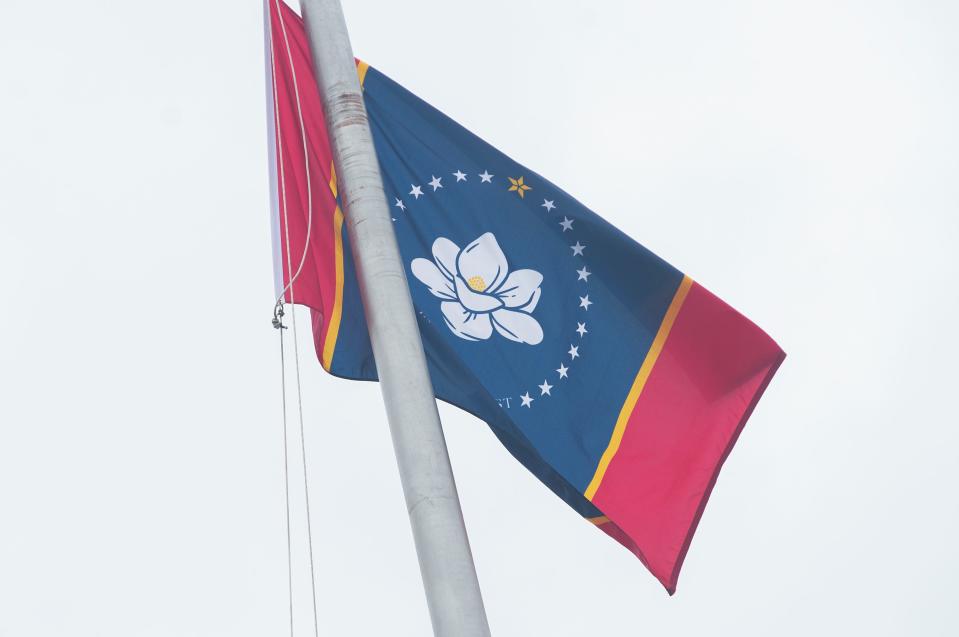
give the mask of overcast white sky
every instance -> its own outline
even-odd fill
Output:
[[[958,634],[959,422],[955,410],[959,263],[959,5],[953,2],[614,2],[473,2],[344,0],[355,52],[528,167],[543,174],[755,320],[790,354],[724,469],[689,553],[676,597],[669,598],[635,558],[571,511],[514,462],[479,421],[448,406],[441,409],[493,633],[498,636]],[[260,1],[5,2],[0,20],[0,637],[286,635],[286,576],[278,342],[270,323],[272,294]],[[327,377],[301,339],[321,635],[427,635],[429,623],[378,387]],[[310,633],[305,544],[301,525],[295,538],[298,636]]]

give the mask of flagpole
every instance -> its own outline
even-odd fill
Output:
[[[345,21],[339,0],[300,0],[331,141],[338,186],[352,248],[380,382],[434,632],[437,637],[482,637],[490,634],[482,598],[408,286],[406,274],[393,229]]]

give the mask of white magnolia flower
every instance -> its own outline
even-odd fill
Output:
[[[489,339],[494,327],[501,336],[513,341],[535,345],[543,340],[542,326],[531,315],[541,295],[542,274],[530,269],[522,269],[509,273],[506,258],[492,233],[485,233],[462,250],[448,238],[437,238],[432,247],[433,261],[422,258],[414,259],[411,264],[412,273],[427,287],[433,295],[442,299],[441,310],[446,323],[453,333],[464,339],[475,341]]]

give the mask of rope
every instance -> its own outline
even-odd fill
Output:
[[[304,490],[305,506],[311,585],[313,608],[314,630],[315,637],[318,637],[318,626],[316,596],[316,582],[315,577],[309,490],[308,470],[301,390],[300,372],[298,351],[297,328],[295,307],[291,307],[292,322],[293,328],[294,354],[300,435]]]
[[[292,317],[296,388],[301,449],[311,585],[314,636],[318,637],[318,623],[315,573],[309,491],[308,466],[305,438],[295,305],[294,283],[302,271],[310,243],[313,211],[309,154],[295,68],[293,62],[289,39],[279,0],[274,0],[279,19],[291,72],[305,165],[308,220],[303,252],[296,270],[280,293],[275,303],[273,325],[280,330],[281,364],[281,380],[283,388],[284,465],[287,506],[287,536],[290,607],[290,630],[293,637],[292,564],[292,542],[290,530],[288,436],[286,397],[285,362],[282,319],[285,293],[289,290]],[[280,186],[283,208],[287,264],[287,272],[293,272],[290,254],[290,242],[282,146],[282,135],[277,134]],[[278,102],[274,68],[273,94],[274,104]],[[276,56],[270,31],[271,56]],[[275,111],[275,125],[279,134],[278,115]]]
[[[283,330],[287,329],[282,324],[283,310],[281,305],[274,315],[273,324],[279,331],[280,356],[281,364],[282,408],[284,465],[287,550],[288,582],[289,610],[290,637],[294,637],[293,587],[292,568],[291,510],[290,505],[288,443],[288,430],[287,417],[285,352],[283,336]]]

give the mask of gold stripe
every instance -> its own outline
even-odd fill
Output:
[[[618,417],[608,446],[601,458],[595,473],[584,494],[590,502],[595,495],[612,460],[619,448],[632,412],[658,358],[682,305],[693,282],[690,277],[684,276],[665,315],[656,335],[633,383]]]
[[[344,216],[338,205],[334,212],[333,226],[334,236],[335,270],[335,294],[334,303],[323,348],[323,366],[328,372],[330,370],[342,314],[342,304],[344,279],[342,235],[342,228]]]
[[[357,65],[357,71],[359,78],[359,82],[362,88],[363,87],[365,79],[369,66],[367,63],[358,60]]]
[[[600,516],[591,518],[587,518],[588,521],[598,526],[603,524],[609,522],[609,518],[604,515]]]
[[[330,371],[342,314],[342,304],[344,280],[343,250],[342,241],[342,228],[344,217],[341,209],[338,204],[334,210],[333,223],[335,274],[335,293],[333,306],[324,343],[321,363],[326,370]],[[331,161],[331,175],[329,185],[335,199],[337,195],[337,180],[334,166]]]

